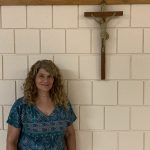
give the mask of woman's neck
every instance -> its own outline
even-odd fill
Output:
[[[49,95],[49,93],[38,93],[38,95],[36,99],[37,102],[40,103],[45,103],[53,101],[52,100]]]

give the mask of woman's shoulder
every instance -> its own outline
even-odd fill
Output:
[[[66,112],[70,110],[71,108],[72,110],[72,105],[70,101],[70,100],[67,99],[66,104],[66,106],[62,105],[57,105],[57,107],[61,110]]]
[[[18,98],[15,102],[14,105],[19,107],[20,106],[26,105],[26,101],[24,97],[22,97]]]

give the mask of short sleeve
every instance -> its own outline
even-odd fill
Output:
[[[22,102],[20,100],[16,100],[16,101],[13,105],[10,111],[8,118],[7,123],[17,128],[21,128],[22,125],[21,120],[22,105]]]
[[[67,125],[70,126],[77,118],[72,108],[72,106],[70,102],[68,102],[67,113]]]

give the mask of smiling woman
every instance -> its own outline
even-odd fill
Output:
[[[75,137],[75,133],[74,128],[72,124],[76,119],[76,117],[72,109],[71,105],[66,96],[63,86],[61,77],[60,72],[58,68],[52,61],[48,60],[43,60],[41,61],[37,61],[31,68],[25,81],[24,86],[24,97],[20,98],[16,101],[12,107],[7,121],[8,125],[7,146],[7,150],[64,150],[66,145],[67,150],[76,150]]]

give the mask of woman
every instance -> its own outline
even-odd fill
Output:
[[[37,61],[31,68],[28,74],[24,84],[24,97],[20,98],[14,103],[12,107],[7,121],[8,125],[7,144],[7,150],[65,150],[65,146],[69,150],[76,150],[75,133],[72,123],[77,119],[72,109],[71,105],[67,99],[65,94],[59,69],[52,61],[48,60],[43,60],[41,61]]]

